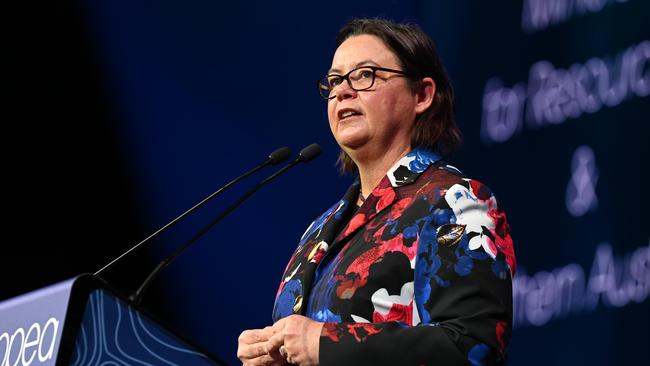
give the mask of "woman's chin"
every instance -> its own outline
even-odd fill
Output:
[[[357,127],[348,126],[347,128],[340,130],[336,137],[338,144],[342,147],[346,149],[357,149],[361,147],[367,143],[370,139],[370,138],[365,130]]]
[[[367,143],[369,139],[364,136],[341,136],[338,140],[338,144],[345,150],[356,150],[361,148]]]

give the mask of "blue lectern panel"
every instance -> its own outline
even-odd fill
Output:
[[[76,340],[70,365],[98,365],[102,364],[121,365],[215,365],[207,356],[196,351],[188,345],[141,314],[136,310],[104,290],[100,289],[91,292]]]

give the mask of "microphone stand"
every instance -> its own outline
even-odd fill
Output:
[[[197,240],[205,234],[215,225],[238,207],[262,187],[297,164],[310,161],[319,155],[321,150],[318,144],[311,144],[301,151],[299,157],[262,181],[258,183],[216,217],[207,225],[205,226],[190,239],[181,246],[172,254],[159,263],[141,285],[129,298],[132,301],[136,304],[139,304],[144,292],[150,284],[159,274],[163,270],[175,259],[179,256],[193,244]]]
[[[265,161],[231,181],[171,221],[157,230],[146,238],[135,245],[115,259],[93,274],[101,279],[100,274],[104,272],[115,264],[153,238],[157,236],[162,232],[173,226],[186,216],[198,209],[233,185],[237,183],[261,169],[269,165],[276,165],[286,160],[291,154],[290,148],[282,147],[271,153]]]

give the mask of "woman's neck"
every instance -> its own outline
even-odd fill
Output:
[[[409,152],[411,151],[410,145],[401,147],[390,149],[373,158],[367,157],[361,157],[357,156],[353,158],[358,169],[361,186],[361,193],[364,197],[368,197],[373,190],[380,182],[392,166]]]

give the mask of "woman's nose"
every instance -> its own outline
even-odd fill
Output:
[[[349,80],[344,80],[336,89],[335,94],[337,99],[340,100],[356,97],[357,93],[357,91],[353,89],[350,85],[350,84]]]

